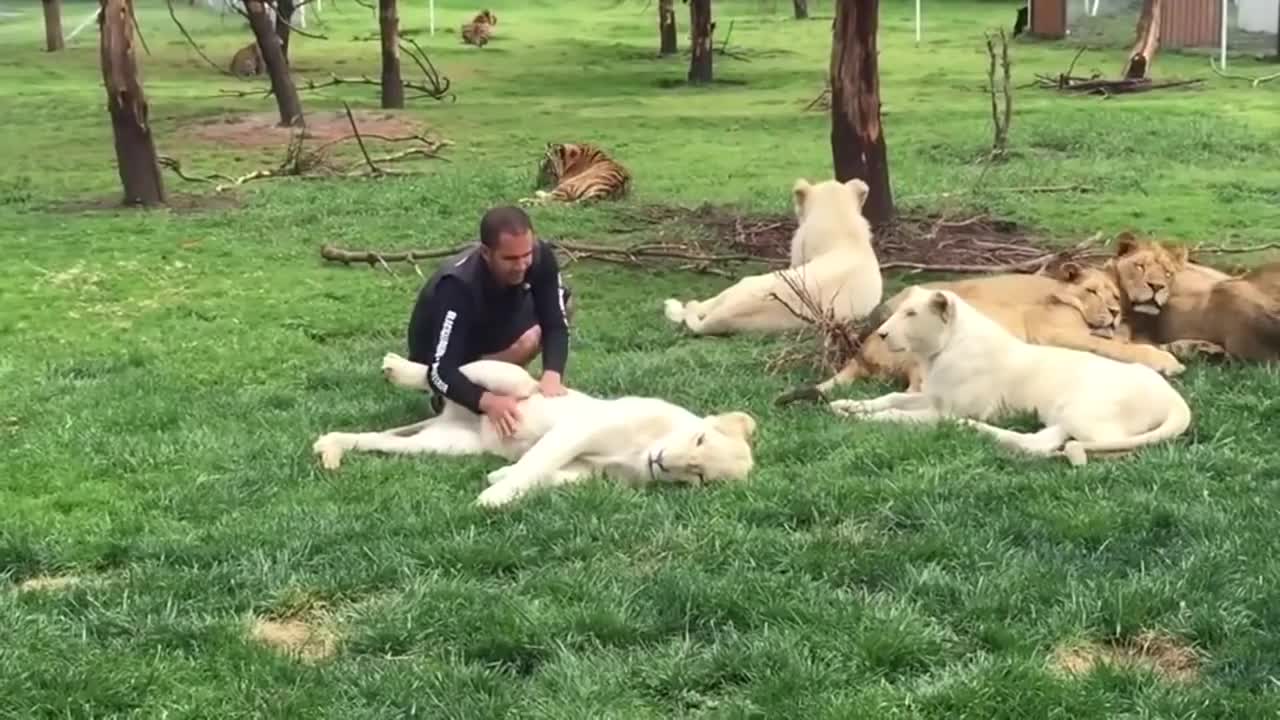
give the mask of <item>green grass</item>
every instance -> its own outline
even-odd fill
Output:
[[[1280,710],[1280,521],[1277,376],[1270,368],[1196,364],[1177,382],[1197,413],[1192,430],[1173,444],[1078,469],[1013,456],[959,428],[885,428],[840,421],[815,407],[772,407],[775,394],[815,373],[766,374],[764,364],[781,340],[687,338],[661,319],[661,298],[716,291],[727,279],[581,262],[567,269],[580,303],[567,382],[597,394],[655,394],[703,411],[745,408],[761,421],[752,480],[729,488],[633,490],[600,482],[539,494],[500,514],[471,506],[495,460],[351,456],[337,475],[319,470],[308,448],[320,432],[408,423],[424,409],[421,399],[386,385],[377,369],[382,353],[399,349],[418,277],[325,265],[316,252],[322,242],[376,248],[449,247],[470,238],[485,207],[528,195],[544,142],[599,141],[635,172],[635,203],[730,203],[752,211],[787,212],[792,180],[830,176],[829,118],[800,110],[823,87],[829,44],[829,9],[809,23],[789,20],[787,3],[716,0],[717,24],[752,61],[716,56],[716,75],[737,82],[705,90],[658,87],[685,74],[687,58],[656,59],[655,9],[638,2],[531,3],[499,8],[498,38],[483,51],[459,45],[455,28],[479,8],[450,0],[437,6],[440,34],[416,36],[457,89],[457,103],[415,102],[407,113],[456,143],[424,176],[373,181],[270,181],[244,185],[241,207],[197,212],[69,211],[68,204],[114,199],[119,192],[92,27],[64,53],[44,54],[38,5],[3,3],[19,17],[0,17],[0,124],[4,129],[0,205],[0,570],[14,587],[33,576],[77,575],[83,583],[55,591],[0,590],[0,715],[8,717],[792,717],[963,718],[1274,717]],[[1017,90],[1010,162],[990,169],[975,191],[990,133],[982,31],[1013,22],[1012,3],[927,2],[924,47],[914,49],[911,3],[885,1],[881,11],[882,81],[893,184],[903,211],[993,212],[1066,241],[1131,228],[1179,241],[1243,246],[1273,240],[1280,221],[1280,82],[1258,88],[1210,76],[1200,57],[1160,56],[1158,77],[1209,76],[1202,88],[1100,100]],[[159,2],[139,10],[151,54],[141,56],[159,149],[198,171],[244,172],[276,162],[281,147],[241,148],[182,140],[194,118],[274,111],[271,100],[216,98],[216,90],[246,85],[214,74],[186,48]],[[1178,685],[1137,670],[1102,670],[1073,680],[1050,670],[1053,648],[1074,641],[1127,641],[1146,631],[1165,633],[1202,654],[1199,680]],[[345,1],[324,7],[328,40],[294,39],[294,62],[306,77],[378,72],[371,14]],[[334,659],[311,666],[274,654],[245,638],[250,618],[328,615],[342,640]],[[613,243],[617,204],[533,211],[543,235]],[[239,21],[200,14],[178,2],[180,15],[220,64],[249,36]],[[1018,41],[1012,49],[1016,84],[1067,68],[1073,47]],[[304,94],[307,111],[377,107],[371,87]],[[1086,54],[1079,69],[1118,73],[1124,49]],[[1090,194],[1018,194],[998,187],[1087,184]],[[402,27],[423,31],[426,9],[405,3]],[[67,2],[64,24],[69,31],[93,6]],[[165,174],[172,192],[208,192]],[[1263,70],[1241,57],[1233,71]]]

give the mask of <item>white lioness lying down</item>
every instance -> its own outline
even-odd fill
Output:
[[[480,360],[461,366],[461,371],[474,383],[492,392],[519,396],[520,425],[512,438],[500,439],[490,420],[446,399],[441,414],[415,425],[388,431],[352,433],[334,432],[320,437],[312,446],[326,468],[337,469],[345,450],[408,454],[476,455],[490,453],[513,462],[488,474],[489,487],[476,499],[480,505],[501,506],[536,488],[577,482],[597,471],[637,481],[701,483],[717,480],[743,480],[754,466],[750,439],[757,425],[751,415],[738,411],[701,417],[665,400],[639,397],[601,399],[570,389],[565,396],[547,397],[540,394],[538,381],[519,365],[493,360]],[[393,383],[416,390],[426,390],[427,367],[389,352],[383,360],[383,371]]]
[[[848,322],[863,318],[880,303],[883,288],[879,264],[871,242],[872,228],[860,212],[870,188],[856,178],[843,183],[832,180],[811,184],[802,178],[793,185],[793,201],[798,224],[791,241],[789,269],[744,277],[709,300],[683,302],[671,297],[664,302],[664,313],[668,320],[701,335],[724,335],[748,331],[771,332],[788,331],[806,327],[814,314],[793,288],[802,288],[823,314],[831,314],[836,320]]]
[[[867,401],[840,400],[829,403],[833,411],[843,415],[859,415],[869,420],[931,422],[950,417],[992,435],[1004,445],[1040,456],[1065,455],[1074,466],[1086,463],[1086,452],[1115,452],[1152,444],[1181,435],[1191,423],[1191,412],[1185,400],[1158,372],[1141,364],[1122,362],[1084,351],[1022,342],[951,291],[913,288],[897,309],[876,331],[893,351],[912,351],[924,365],[924,392],[893,393]],[[1002,412],[1034,411],[1045,428],[1035,433],[1020,433],[991,426],[984,421]]]

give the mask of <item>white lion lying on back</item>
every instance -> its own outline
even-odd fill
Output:
[[[745,277],[709,300],[683,303],[674,298],[665,300],[664,313],[671,322],[684,325],[697,334],[718,335],[747,331],[777,332],[803,328],[814,315],[792,287],[802,288],[823,314],[831,314],[836,320],[847,322],[863,318],[881,302],[882,282],[879,263],[871,243],[871,227],[861,212],[870,188],[859,178],[842,183],[831,179],[814,185],[801,178],[793,186],[794,207],[799,224],[792,238],[790,268],[780,271]]]
[[[501,506],[538,487],[560,485],[584,480],[596,470],[634,480],[699,484],[713,480],[743,480],[754,466],[750,440],[757,422],[742,411],[701,417],[664,400],[638,397],[599,399],[571,389],[563,396],[546,397],[538,393],[539,383],[521,366],[496,360],[478,360],[459,368],[469,380],[492,392],[520,397],[520,423],[515,435],[502,440],[490,420],[446,399],[440,415],[410,426],[386,431],[353,433],[334,432],[323,435],[312,446],[326,468],[337,469],[346,450],[407,454],[476,455],[490,453],[514,462],[488,474],[489,487],[477,498],[479,505]],[[383,371],[393,383],[416,390],[426,390],[427,367],[388,352],[383,361]]]
[[[841,400],[829,403],[834,412],[875,421],[933,422],[950,417],[989,434],[1007,446],[1040,456],[1065,455],[1074,466],[1087,462],[1086,452],[1111,452],[1132,449],[1177,437],[1189,427],[1192,414],[1186,402],[1160,373],[1144,365],[1119,361],[1089,352],[1023,342],[952,291],[910,288],[898,308],[876,331],[892,352],[911,351],[925,367],[924,392],[897,392],[867,401]],[[1020,433],[992,426],[985,421],[1004,412],[1034,411],[1045,428],[1035,433]]]

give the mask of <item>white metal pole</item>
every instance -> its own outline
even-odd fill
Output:
[[[1220,66],[1225,70],[1227,66],[1227,49],[1228,27],[1228,0],[1222,0],[1221,33]]]
[[[435,4],[434,0],[429,0],[429,5],[430,29],[429,34],[434,37],[435,31]]]
[[[921,40],[921,0],[916,0],[915,7],[915,11],[916,15],[915,20],[916,43],[919,44]]]

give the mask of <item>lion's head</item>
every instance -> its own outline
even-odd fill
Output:
[[[1065,295],[1056,295],[1055,299],[1079,310],[1093,334],[1104,337],[1114,337],[1124,318],[1121,291],[1113,274],[1102,268],[1086,266],[1073,262],[1067,262],[1060,267],[1055,275],[1062,281],[1069,284]]]
[[[1188,253],[1185,247],[1166,247],[1156,242],[1136,238],[1132,233],[1125,232],[1118,235],[1116,255],[1107,262],[1117,279],[1120,289],[1133,311],[1151,315],[1159,314],[1167,301],[1174,276],[1186,267]]]
[[[702,418],[697,422],[681,426],[669,433],[650,448],[647,460],[649,477],[654,480],[700,484],[721,480],[740,480],[746,477],[754,465],[751,440],[756,428],[756,420],[747,413],[735,411]]]

